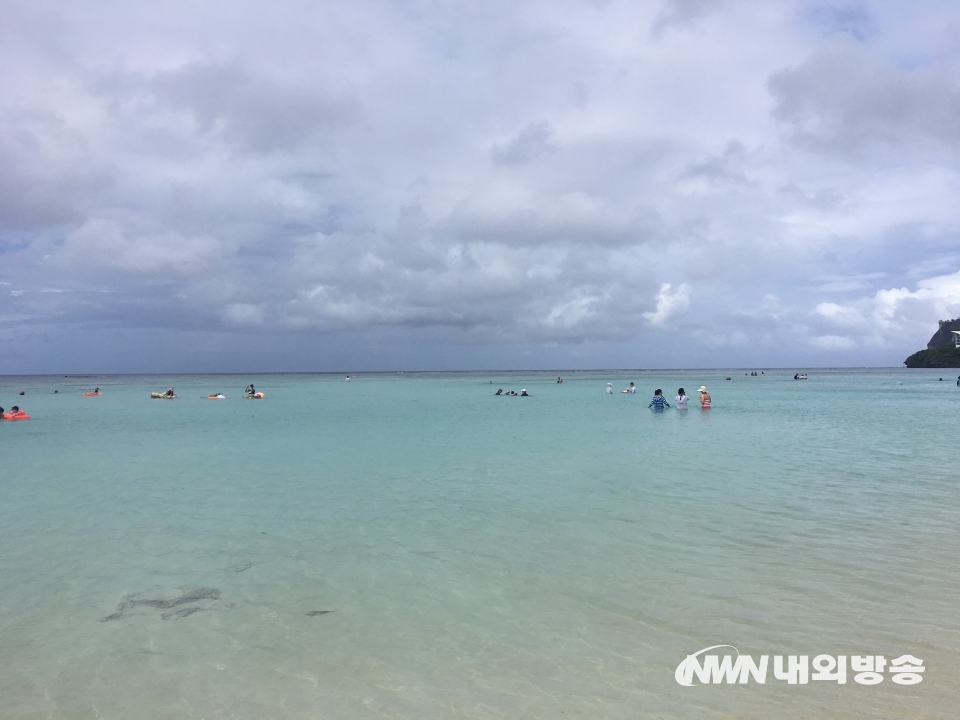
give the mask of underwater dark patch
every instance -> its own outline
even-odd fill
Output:
[[[141,607],[148,607],[163,610],[168,610],[179,606],[204,600],[218,600],[221,594],[219,590],[214,588],[197,588],[183,593],[178,597],[169,599],[161,598],[144,598],[134,595],[126,596],[118,606],[116,612],[102,619],[101,622],[107,622],[121,619],[128,615],[128,611]],[[188,616],[202,608],[188,608],[177,612],[164,613],[160,619],[177,619]]]

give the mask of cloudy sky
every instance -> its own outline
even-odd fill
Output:
[[[960,317],[960,9],[955,2],[849,4],[705,0],[387,1],[59,2],[5,0],[0,6],[0,373],[81,372],[898,365],[930,338],[938,318]]]

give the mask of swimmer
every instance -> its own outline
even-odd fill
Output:
[[[613,394],[613,390],[612,383],[608,382],[606,386],[605,393],[608,394]]]
[[[684,388],[680,387],[677,396],[675,400],[676,404],[678,410],[684,410],[688,409],[688,405],[687,405],[689,398],[685,393]]]
[[[30,416],[28,415],[17,406],[12,406],[10,413],[4,413],[3,408],[0,408],[0,416],[4,420],[23,420],[30,419]]]
[[[711,397],[705,386],[701,386],[699,390],[699,401],[702,409],[711,409]]]
[[[522,389],[521,392],[520,396],[523,397],[530,397],[530,396],[525,389]]]
[[[558,376],[557,379],[557,383],[559,384],[563,382],[560,376]],[[960,380],[959,378],[958,380]]]
[[[654,409],[661,410],[665,407],[671,407],[662,394],[662,389],[657,389],[648,407],[653,407]]]
[[[635,384],[631,381],[628,389],[628,393],[635,394],[637,390],[636,389]]]
[[[503,394],[503,390],[499,388],[495,394],[497,396],[502,396]]]
[[[217,394],[212,394],[207,396],[208,399],[226,399],[226,395],[225,397],[222,393],[215,393]]]
[[[168,397],[174,397],[175,395],[174,388],[170,387],[166,393],[164,394]]]

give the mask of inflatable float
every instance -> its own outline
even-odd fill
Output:
[[[170,395],[163,393],[154,392],[150,394],[152,399],[174,399],[178,396],[174,395]]]
[[[251,395],[246,395],[245,394],[244,399],[262,399],[265,397],[264,393],[260,392],[256,392],[255,394]]]
[[[31,416],[22,411],[16,412],[17,413],[12,412],[4,413],[1,419],[9,421],[27,420],[31,419]]]
[[[89,392],[87,393],[83,393],[82,396],[85,397],[94,397],[102,395],[102,393],[96,392]]]
[[[221,394],[213,394],[206,396],[208,400],[209,399],[226,399],[226,396],[225,396]]]

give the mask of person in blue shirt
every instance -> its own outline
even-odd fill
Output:
[[[671,407],[662,394],[662,390],[658,388],[655,392],[650,404],[647,406],[662,410],[665,407]]]

